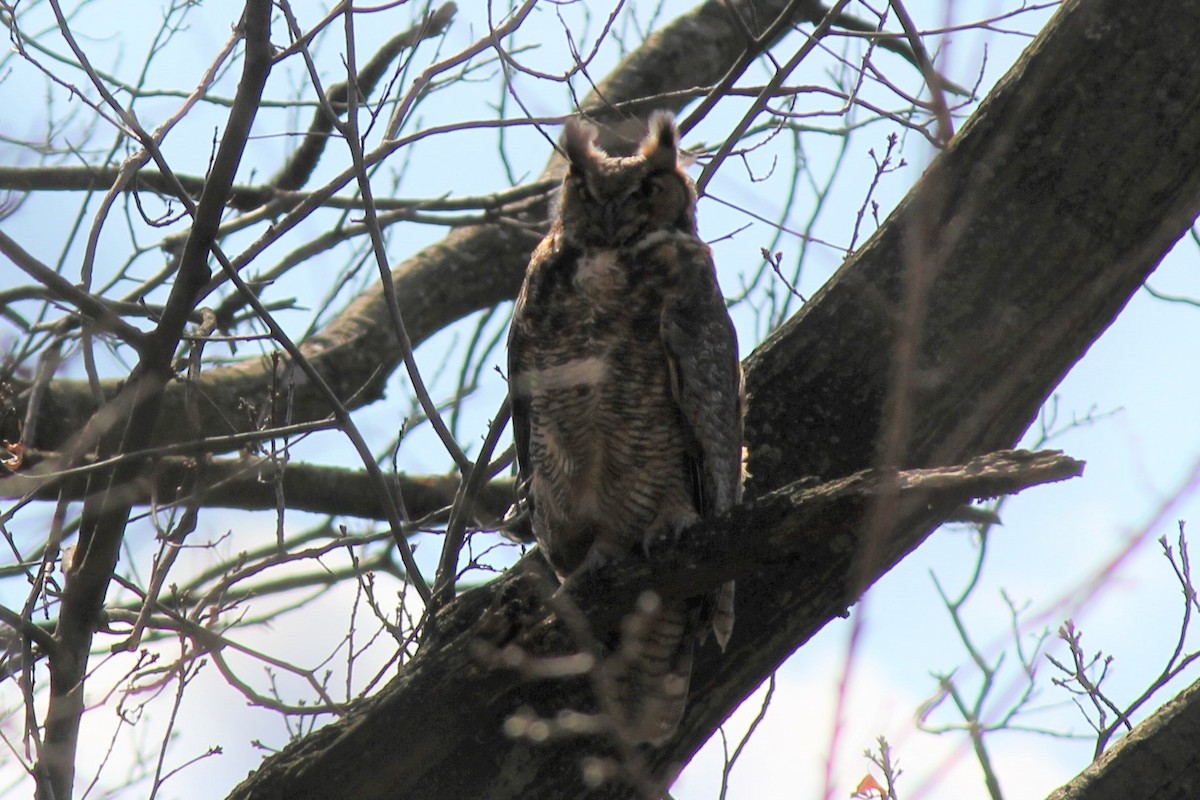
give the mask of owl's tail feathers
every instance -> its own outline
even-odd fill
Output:
[[[698,621],[695,605],[681,602],[664,605],[654,592],[645,592],[639,600],[636,609],[624,622],[614,678],[615,706],[621,728],[631,741],[656,745],[664,743],[675,733],[685,709],[692,668]]]
[[[528,481],[518,483],[515,501],[506,513],[498,529],[500,533],[510,540],[519,543],[532,543],[535,539],[532,528],[533,506],[533,499],[528,489]]]
[[[734,619],[734,601],[735,585],[734,581],[729,581],[716,590],[710,600],[711,606],[711,626],[715,639],[721,650],[725,650],[732,634]],[[708,631],[704,629],[701,633],[701,640]]]

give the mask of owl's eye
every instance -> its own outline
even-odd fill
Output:
[[[644,181],[640,186],[637,193],[641,198],[648,200],[653,199],[662,193],[664,187],[660,177],[656,176]]]

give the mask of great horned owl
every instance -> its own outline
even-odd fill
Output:
[[[532,533],[560,580],[588,565],[636,553],[661,536],[669,538],[700,518],[723,512],[739,501],[741,492],[742,384],[735,332],[718,285],[711,250],[697,237],[694,186],[679,164],[678,133],[669,113],[652,115],[647,136],[633,157],[610,157],[594,145],[596,130],[585,123],[569,122],[562,141],[568,162],[556,219],[532,257],[517,303],[509,337],[509,383],[518,467],[518,507],[529,516]],[[732,629],[733,583],[729,583],[710,599],[664,604],[620,644],[626,667],[617,680],[617,706],[626,735],[637,741],[660,743],[672,735],[684,709],[696,637],[709,620],[723,649]]]

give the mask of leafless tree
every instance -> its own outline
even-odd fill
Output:
[[[956,30],[919,30],[903,1],[709,0],[687,8],[524,1],[483,7],[336,4],[321,13],[284,0],[248,0],[234,12],[176,0],[135,21],[125,3],[0,2],[12,50],[0,63],[2,79],[39,86],[45,105],[2,122],[0,253],[25,277],[0,289],[3,583],[5,746],[26,769],[12,784],[51,799],[119,791],[170,792],[169,779],[209,753],[170,753],[199,684],[277,713],[292,741],[234,791],[232,797],[657,797],[733,709],[786,658],[966,502],[1080,474],[1083,465],[1061,454],[1010,451],[1058,383],[1200,213],[1200,66],[1192,56],[1200,9],[1070,0],[984,102],[939,74],[936,44]],[[553,149],[558,125],[575,113],[595,120],[610,151],[630,146],[653,109],[677,112],[705,207],[733,209],[729,230],[707,230],[746,341],[748,500],[663,553],[606,566],[555,591],[537,553],[523,554],[494,533],[512,495],[501,362],[509,305],[544,225],[563,164]],[[595,709],[593,665],[644,587],[669,597],[699,594],[738,577],[738,628],[726,654],[702,650],[681,732],[661,749],[629,747]],[[910,149],[942,151],[886,222],[876,200]],[[1148,725],[1162,787],[1196,780],[1188,752]],[[84,770],[80,755],[96,706],[116,704],[121,724]],[[857,193],[859,213],[838,226],[838,245],[814,233],[837,193]],[[1104,768],[1146,781],[1144,750],[1119,745]],[[1026,3],[966,27],[1006,31],[1044,8]],[[853,143],[875,159],[865,182],[848,179],[842,165]],[[140,742],[140,758],[118,769],[107,757],[122,737]],[[267,634],[284,623],[308,628],[301,649]],[[1170,721],[1196,716],[1189,689],[1167,710]],[[896,773],[883,741],[876,757],[891,794]]]

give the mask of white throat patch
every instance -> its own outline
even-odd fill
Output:
[[[590,298],[598,299],[608,295],[621,285],[621,269],[616,249],[604,248],[594,250],[580,259],[575,276],[575,284]]]

